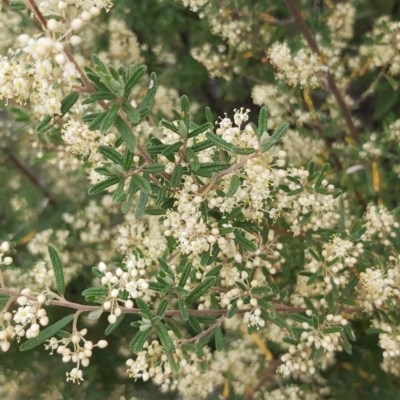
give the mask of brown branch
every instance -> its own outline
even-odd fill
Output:
[[[341,111],[353,139],[356,143],[360,143],[360,136],[353,122],[351,114],[342,94],[338,88],[331,72],[329,70],[326,72],[328,88],[334,97]],[[324,55],[320,50],[316,41],[305,23],[297,6],[295,0],[285,0],[287,8],[288,8],[297,26],[311,50],[319,56],[322,61],[324,59]]]
[[[27,2],[38,20],[39,20],[42,25],[43,30],[46,30],[47,28],[47,22],[45,18],[39,9],[35,1],[36,0],[28,0]]]
[[[17,159],[13,154],[4,149],[5,152],[12,163],[16,166],[18,170],[30,180],[43,194],[48,200],[50,204],[52,204],[53,207],[58,208],[58,205],[51,194],[39,181],[25,166],[22,162]]]
[[[71,302],[65,299],[63,300],[51,300],[48,304],[82,311],[83,312],[90,312],[98,309],[102,306],[94,306]],[[227,309],[215,309],[197,310],[191,309],[189,311],[190,315],[197,316],[213,315],[218,316],[226,315],[228,311]],[[271,303],[277,312],[291,312],[304,313],[308,308],[302,307],[290,306],[279,303]],[[18,292],[5,287],[0,289],[0,292],[11,296],[18,297],[22,295]],[[141,309],[135,308],[120,307],[123,313],[128,314],[139,314]],[[341,307],[340,310],[348,313],[359,312],[364,309],[361,307]],[[177,316],[182,314],[179,310],[169,310],[164,313],[165,316]],[[239,314],[243,314],[250,311],[250,309],[240,309],[236,311]],[[36,297],[28,297],[31,301],[36,301]],[[152,309],[152,313],[156,316],[156,311]],[[106,309],[105,312],[109,312]]]

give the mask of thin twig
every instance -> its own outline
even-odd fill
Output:
[[[39,9],[35,1],[33,0],[28,0],[28,3],[33,12],[42,25],[43,30],[46,30],[47,28],[47,22],[45,18]]]
[[[48,200],[50,204],[52,204],[53,207],[58,208],[58,205],[51,194],[39,181],[25,166],[24,164],[11,153],[5,149],[4,150],[5,152],[11,161],[23,175],[25,175],[43,194]]]
[[[342,94],[338,88],[331,72],[328,70],[326,73],[328,87],[335,99],[342,113],[348,128],[355,142],[360,144],[360,136],[353,122],[351,114]],[[302,17],[295,0],[285,0],[287,6],[298,28],[312,51],[319,56],[322,61],[324,59],[324,55],[320,50],[316,41],[307,26]]]
[[[270,366],[263,376],[256,385],[255,387],[247,391],[246,395],[243,398],[243,400],[252,400],[257,392],[269,381],[270,381],[274,374],[275,374],[276,370],[283,362],[279,359],[276,360],[272,362],[271,362]]]

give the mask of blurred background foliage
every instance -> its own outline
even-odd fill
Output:
[[[120,18],[137,35],[143,61],[150,71],[155,71],[163,86],[176,90],[178,95],[187,94],[198,110],[194,118],[195,122],[202,122],[204,106],[209,106],[218,117],[238,107],[250,108],[253,121],[260,108],[252,103],[251,91],[254,85],[274,83],[280,91],[296,99],[300,108],[307,109],[303,89],[289,87],[274,80],[273,70],[268,61],[267,50],[274,41],[286,41],[293,50],[303,45],[298,31],[282,1],[260,0],[212,0],[213,12],[223,11],[227,17],[247,23],[250,29],[242,34],[242,40],[250,44],[245,50],[229,45],[222,38],[211,34],[207,17],[202,18],[175,0],[117,0],[111,13],[102,15],[102,22],[95,27],[96,41],[90,44],[90,51],[108,52],[109,32],[105,29],[110,18]],[[21,274],[26,272],[38,261],[38,256],[27,251],[27,245],[37,232],[66,227],[61,213],[77,213],[88,205],[89,199],[85,194],[89,185],[83,172],[75,172],[73,177],[66,168],[65,181],[59,183],[53,166],[46,157],[54,157],[54,152],[44,152],[44,158],[33,155],[46,146],[41,140],[32,153],[30,128],[32,122],[23,109],[2,103],[0,147],[0,237],[15,242],[13,267]],[[353,210],[361,216],[369,201],[385,204],[391,210],[399,205],[399,174],[395,167],[400,164],[399,144],[384,140],[387,126],[400,117],[399,79],[383,73],[368,96],[362,96],[378,76],[375,70],[354,76],[348,86],[348,95],[357,103],[354,111],[363,143],[369,140],[372,133],[379,135],[374,144],[382,151],[376,158],[360,160],[361,145],[348,146],[346,130],[341,122],[321,113],[320,130],[307,125],[297,128],[303,136],[323,139],[327,149],[321,157],[332,165],[331,179],[345,190],[350,190]],[[119,350],[122,342],[130,340],[129,324],[125,323],[115,332],[107,350],[95,352],[90,366],[86,369],[85,382],[80,386],[65,383],[65,367],[57,356],[49,356],[43,348],[29,353],[20,353],[15,345],[7,354],[0,354],[0,391],[5,399],[80,399],[84,400],[105,399],[170,399],[177,398],[175,394],[163,395],[151,384],[129,380],[122,374],[127,356]],[[335,399],[398,399],[400,395],[398,379],[382,372],[379,367],[382,352],[377,346],[377,335],[364,334],[366,327],[355,323],[357,341],[352,355],[338,354],[336,364],[323,373]],[[394,20],[400,20],[400,3],[396,0],[351,1],[357,8],[355,33],[341,58],[352,58],[379,16],[388,15]],[[76,234],[68,238],[64,251],[79,252],[83,269],[69,281],[66,297],[82,303],[81,291],[93,280],[89,269],[100,260],[93,258],[93,249],[102,245],[82,246]],[[321,35],[321,42],[328,41],[326,17],[337,0],[302,0],[302,13],[312,33]],[[210,77],[205,67],[193,58],[191,50],[207,43],[226,60],[225,77]],[[107,322],[102,319],[91,331],[94,340],[102,338]],[[316,107],[324,102],[327,93],[318,88],[310,94]],[[345,175],[344,170],[358,161],[366,167],[357,175]],[[120,222],[119,214],[114,212],[104,226]],[[221,398],[222,388],[218,388],[210,398]],[[279,354],[273,343],[267,343],[273,353]],[[61,317],[65,310],[51,310]],[[162,115],[153,115],[155,122]],[[235,399],[232,394],[226,398]]]

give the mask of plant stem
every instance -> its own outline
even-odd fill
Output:
[[[356,143],[360,143],[360,136],[353,122],[351,114],[342,94],[338,88],[331,72],[328,70],[326,73],[328,88],[334,97],[342,113],[348,128],[353,139]],[[292,16],[298,28],[312,51],[320,57],[320,61],[324,59],[324,55],[320,50],[316,41],[312,35],[301,15],[300,11],[298,8],[295,0],[285,0],[286,5]]]

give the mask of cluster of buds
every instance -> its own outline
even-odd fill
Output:
[[[69,372],[66,373],[67,377],[67,381],[71,381],[78,384],[84,380],[83,377],[82,371],[79,367],[87,367],[90,362],[90,358],[92,355],[92,351],[94,347],[105,348],[109,343],[105,340],[101,340],[95,344],[91,341],[85,339],[84,337],[87,333],[87,329],[83,329],[80,331],[75,330],[69,337],[58,339],[54,336],[46,342],[45,349],[50,350],[52,355],[55,349],[58,354],[62,355],[62,361],[66,363],[71,361],[76,363],[76,367]],[[72,349],[67,347],[71,345]]]

